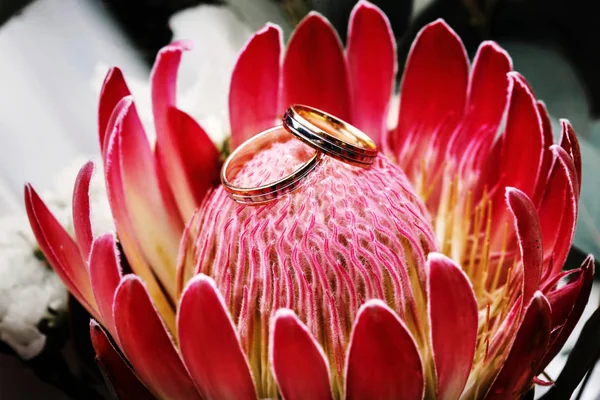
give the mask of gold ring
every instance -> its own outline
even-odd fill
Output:
[[[278,180],[271,183],[254,187],[238,187],[233,185],[232,182],[243,167],[245,163],[252,159],[258,152],[277,142],[285,142],[291,138],[288,131],[280,125],[264,131],[254,136],[246,141],[230,154],[223,165],[221,172],[221,180],[224,187],[230,197],[236,202],[246,204],[250,203],[255,204],[261,204],[275,199],[298,188],[303,180],[318,164],[321,159],[321,151],[315,151],[315,154],[292,173]]]
[[[284,127],[292,134],[310,146],[338,160],[358,166],[367,166],[373,163],[378,153],[377,145],[365,134],[357,128],[323,111],[308,106],[295,104],[289,107],[283,118]]]

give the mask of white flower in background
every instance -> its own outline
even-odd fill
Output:
[[[46,338],[38,329],[38,325],[41,320],[58,313],[66,307],[67,292],[57,275],[39,258],[39,252],[34,238],[25,215],[18,216],[7,216],[0,218],[0,287],[0,339],[7,344],[24,359],[31,359],[40,353],[45,346]]]
[[[52,269],[45,263],[30,227],[24,210],[16,213],[0,217],[0,340],[6,343],[21,357],[26,360],[32,359],[44,349],[46,337],[38,328],[41,321],[47,318],[51,320],[66,309],[67,301],[67,291]],[[73,233],[71,210],[73,187],[76,176],[85,159],[81,158],[76,160],[58,175],[54,190],[45,192],[44,197],[60,223]],[[92,213],[92,222],[95,230],[99,233],[115,229],[107,198],[102,174],[99,170],[92,180],[90,186],[90,197]]]
[[[188,40],[193,43],[193,51],[188,52],[183,56],[178,75],[178,107],[193,117],[206,131],[213,141],[220,147],[229,135],[228,100],[230,78],[240,50],[252,34],[252,29],[228,6],[200,5],[177,13],[172,16],[169,23],[173,32],[173,41]],[[135,99],[139,115],[151,143],[155,142],[155,132],[151,104],[151,94],[148,79],[140,80],[128,77],[127,83]],[[97,65],[92,84],[99,94],[105,76],[110,66],[103,63]]]

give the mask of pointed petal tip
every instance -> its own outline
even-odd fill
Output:
[[[106,79],[107,81],[108,79],[119,75],[123,76],[123,73],[121,69],[117,66],[113,66],[108,69],[105,80]]]
[[[238,56],[231,75],[228,99],[230,130],[231,128],[230,146],[232,150],[251,137],[270,126],[277,120],[281,73],[281,56],[283,52],[283,31],[279,26],[268,23],[247,41]]]
[[[90,330],[96,330],[100,328],[100,324],[95,320],[96,319],[90,318],[89,327],[90,325]]]
[[[93,239],[93,231],[91,221],[90,192],[90,183],[94,173],[94,163],[88,160],[81,168],[76,178],[73,191],[72,200],[72,213],[73,225],[76,241],[81,254],[82,259],[87,260],[89,255]]]
[[[412,44],[413,49],[419,40],[423,37],[427,37],[450,38],[451,40],[459,42],[463,48],[463,51],[466,58],[466,50],[464,49],[464,45],[461,38],[451,26],[442,18],[439,18],[426,25],[419,31]]]
[[[365,312],[365,310],[370,309],[378,309],[382,308],[393,313],[393,310],[383,301],[379,299],[369,299],[360,307],[357,315],[357,319],[360,314]]]
[[[95,163],[91,160],[86,161],[79,171],[79,174],[81,174],[85,172],[86,174],[91,172],[93,173],[93,172],[95,168]]]
[[[440,33],[444,34],[448,33],[460,39],[459,37],[452,27],[442,18],[438,18],[430,23],[424,26],[421,31],[422,32],[426,31]]]
[[[512,58],[508,52],[501,46],[497,42],[490,40],[486,40],[481,43],[477,52],[490,51],[505,59],[508,63],[509,68],[509,72],[513,69],[513,62]]]
[[[187,284],[182,293],[182,296],[193,287],[209,287],[219,293],[218,288],[217,290],[216,284],[213,278],[201,273],[194,276]]]
[[[387,19],[386,15],[384,14],[380,8],[371,2],[367,0],[359,0],[354,7],[351,14],[350,21],[353,17],[355,13],[356,13],[360,10],[365,9],[370,11],[374,11],[383,16]]]
[[[531,97],[533,102],[536,103],[537,101],[534,95],[533,89],[527,80],[522,74],[517,71],[511,71],[506,74],[513,85],[513,90],[518,89],[525,91],[527,95]]]
[[[322,14],[319,11],[311,10],[306,16],[300,23],[301,23],[308,20],[316,18],[320,20],[329,24],[329,20]]]
[[[273,317],[273,323],[274,323],[279,319],[284,319],[288,318],[299,319],[296,315],[293,310],[285,308],[279,308],[275,313]]]
[[[159,52],[159,55],[170,52],[180,52],[192,50],[194,46],[193,40],[184,39],[182,40],[175,41],[161,48]]]
[[[428,262],[437,261],[448,261],[453,262],[450,258],[443,254],[438,252],[429,252],[427,256],[427,260]]]
[[[271,22],[267,22],[264,26],[257,31],[254,35],[260,35],[265,34],[271,32],[276,32],[280,35],[282,35],[283,31],[281,27],[277,24]]]
[[[523,196],[527,197],[525,193],[519,189],[515,187],[510,186],[506,186],[505,189],[505,196],[508,201],[511,198],[519,197]]]
[[[559,121],[561,123],[561,127],[571,127],[572,129],[572,125],[569,120],[570,119],[564,118],[560,118]]]
[[[589,254],[586,258],[582,264],[580,268],[585,272],[590,271],[589,277],[590,276],[591,278],[594,274],[595,270],[595,258],[593,254]]]

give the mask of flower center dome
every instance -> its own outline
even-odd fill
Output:
[[[299,189],[264,205],[240,205],[230,199],[222,186],[212,192],[204,202],[198,215],[195,249],[197,271],[213,277],[223,296],[238,330],[242,347],[246,353],[261,397],[276,395],[276,389],[268,367],[269,317],[278,309],[284,307],[294,311],[321,345],[330,362],[331,369],[343,368],[344,352],[350,338],[352,323],[361,304],[369,298],[381,298],[406,322],[420,346],[425,346],[426,321],[417,317],[426,307],[424,298],[426,255],[437,248],[428,212],[401,169],[381,154],[369,168],[355,167],[325,156],[322,161],[305,179]],[[273,144],[257,153],[240,171],[233,181],[236,186],[250,187],[274,181],[294,171],[314,154],[314,150],[290,136],[290,140]],[[339,388],[342,371],[332,370],[332,378]]]

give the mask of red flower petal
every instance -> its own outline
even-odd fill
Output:
[[[442,20],[438,20],[422,28],[413,43],[402,79],[398,126],[390,138],[390,148],[411,179],[415,179],[415,175],[421,168],[423,160],[427,160],[426,164],[429,171],[435,170],[437,164],[445,158],[447,144],[464,112],[467,91],[469,68],[466,52],[458,35]]]
[[[120,172],[122,183],[122,192],[111,187],[117,182],[108,181],[107,185],[113,196],[124,196],[118,202],[110,201],[115,219],[128,218],[132,232],[121,232],[127,224],[117,224],[119,235],[125,235],[135,239],[143,251],[143,255],[150,264],[171,298],[175,297],[175,269],[180,237],[183,228],[180,221],[173,221],[165,205],[160,189],[157,170],[153,154],[133,103],[132,99],[129,97],[122,100],[128,104],[122,111],[121,118],[117,120],[114,130],[118,140],[117,154],[111,154],[111,160],[120,164]],[[129,241],[124,241],[124,248],[129,260]],[[119,208],[124,206],[126,210],[115,210],[115,206]],[[134,258],[132,265],[140,262]]]
[[[176,273],[177,279],[176,285],[177,289],[177,299],[179,299],[187,283],[194,275],[195,266],[196,264],[194,255],[196,246],[195,239],[198,237],[200,209],[197,209],[186,226],[182,235],[180,245],[178,256]]]
[[[424,391],[423,371],[420,356],[413,338],[403,322],[380,300],[369,300],[359,310],[352,334],[348,352],[346,371],[346,393],[347,399],[400,399],[409,400],[422,398]]]
[[[102,318],[102,323],[114,336],[116,331],[113,313],[113,303],[115,292],[121,279],[122,275],[118,251],[116,245],[116,236],[112,233],[106,233],[96,238],[93,243],[90,254],[89,263],[89,270],[92,289]]]
[[[77,246],[74,241],[56,219],[32,187],[28,183],[25,187],[25,205],[29,221],[36,239],[44,255],[55,271],[78,301],[96,318],[98,317],[97,307],[93,297],[86,266]]]
[[[579,190],[582,182],[581,176],[582,172],[582,164],[579,144],[577,139],[576,134],[572,126],[568,120],[563,119],[559,122],[561,122],[561,136],[560,145],[571,157],[573,161],[575,168],[577,179],[578,184],[579,182]]]
[[[429,278],[429,293],[430,297],[429,310],[431,325],[433,356],[438,379],[437,384],[437,391],[439,399],[458,399],[467,381],[473,363],[478,329],[478,311],[476,298],[468,278],[460,268],[452,260],[441,254],[431,252],[428,256]]]
[[[387,131],[387,112],[393,90],[394,80],[397,68],[396,61],[396,48],[394,36],[387,18],[380,9],[366,1],[360,1],[354,8],[350,17],[346,55],[347,59],[352,103],[352,121],[355,126],[363,131],[379,144]]]
[[[138,375],[155,393],[158,397],[178,399],[197,399],[201,398],[188,374],[166,329],[151,301],[144,285],[139,277],[135,275],[127,275],[122,280],[116,291],[114,305],[114,315],[117,334],[121,348]]]
[[[553,133],[550,118],[544,103],[537,101],[537,107],[542,123],[543,139],[542,162],[536,191],[532,199],[535,205],[539,205],[542,196],[547,186],[550,171],[552,164],[553,156],[550,147],[553,143]]]
[[[253,399],[257,397],[249,366],[238,339],[235,329],[222,298],[212,279],[200,273],[192,279],[182,294],[178,316],[178,326],[179,340],[182,356],[192,377],[204,398],[209,399]]]
[[[346,121],[351,123],[350,102],[350,93],[348,85],[347,67],[341,42],[334,29],[328,21],[319,14],[312,12],[301,21],[290,38],[283,65],[282,85],[283,83],[281,103],[279,107],[280,115],[292,104],[298,103],[318,108]]]
[[[576,181],[577,179],[575,167],[572,160],[563,148],[553,144],[550,149],[554,154],[554,162],[543,198],[538,211],[543,238],[544,248],[544,271],[543,276],[549,278],[560,272],[565,262],[574,234],[578,211],[578,199],[579,187]],[[552,266],[552,272],[547,271]]]
[[[474,59],[469,81],[467,108],[466,111],[474,126],[484,127],[486,131],[495,133],[500,124],[507,105],[509,92],[509,79],[507,74],[512,70],[512,61],[508,53],[494,42],[486,41],[481,44]]]
[[[499,139],[500,147],[500,156],[498,160],[489,159],[487,167],[489,171],[496,171],[498,178],[491,182],[488,178],[480,183],[493,190],[492,202],[494,206],[492,218],[492,226],[502,226],[506,223],[510,224],[512,219],[506,208],[501,206],[504,201],[504,187],[514,187],[522,191],[530,198],[535,196],[538,183],[546,180],[541,170],[544,150],[543,145],[544,136],[543,131],[543,123],[538,112],[536,100],[523,77],[513,71],[509,75],[512,83],[512,89],[506,123],[506,128]],[[492,235],[491,247],[498,250],[502,247],[503,235]],[[494,177],[494,173],[490,173],[489,177]]]
[[[463,167],[476,171],[480,169],[486,160],[488,150],[495,137],[502,120],[508,101],[510,86],[508,74],[512,69],[512,62],[508,54],[494,42],[486,41],[481,44],[475,56],[469,79],[468,94],[465,119],[462,126],[457,130],[452,142],[451,153],[463,159],[463,163],[468,163]]]
[[[588,256],[580,268],[579,275],[575,277],[573,281],[558,290],[548,294],[548,299],[550,303],[552,312],[552,328],[559,328],[551,333],[550,346],[539,368],[541,370],[555,357],[566,342],[569,336],[582,315],[589,298],[592,289],[594,270],[594,260],[593,256]]]
[[[206,133],[194,119],[187,114],[175,108],[170,108],[168,114],[171,139],[174,143],[177,153],[177,157],[171,160],[172,172],[169,182],[179,206],[183,220],[187,221],[198,207],[209,189],[220,183],[219,175],[221,166],[220,153]],[[175,169],[175,163],[179,165]]]
[[[90,333],[91,341],[95,351],[97,363],[105,376],[110,382],[117,398],[121,399],[154,400],[155,398],[138,379],[135,374],[113,346],[103,329],[94,320],[90,320]]]
[[[542,237],[536,208],[529,198],[521,191],[515,188],[508,187],[506,190],[506,197],[509,208],[514,217],[514,222],[523,268],[523,304],[528,304],[530,300],[539,287],[543,262],[543,256]]]
[[[89,256],[93,239],[92,227],[90,219],[91,215],[89,193],[90,181],[94,171],[94,166],[92,162],[87,162],[81,169],[76,180],[73,195],[73,223],[75,235],[82,259],[87,261]]]
[[[511,186],[523,191],[530,199],[534,194],[539,172],[542,161],[542,153],[544,136],[542,121],[539,115],[536,100],[524,79],[516,73],[511,73],[510,76],[513,82],[513,88],[510,100],[505,130],[502,136],[502,157],[498,166],[501,176],[500,188]],[[502,196],[500,190],[497,195]],[[502,212],[501,207],[497,208]]]
[[[100,95],[98,115],[99,139],[101,152],[104,156],[107,137],[110,133],[106,131],[109,126],[109,121],[112,113],[116,106],[123,98],[128,96],[131,94],[124,79],[123,75],[120,69],[116,67],[112,67],[108,72],[103,84]]]
[[[329,371],[326,358],[318,343],[314,340],[306,327],[291,310],[280,309],[275,314],[271,329],[270,352],[270,357],[274,375],[283,398],[287,400],[316,399],[333,399],[329,379]]]
[[[253,35],[240,54],[232,74],[229,98],[229,113],[231,128],[231,140],[230,145],[232,150],[251,137],[276,124],[278,110],[282,45],[282,33],[279,27],[268,23],[264,28]]]
[[[139,242],[129,213],[124,189],[123,168],[121,164],[122,152],[121,148],[122,136],[122,121],[131,104],[131,98],[127,97],[120,102],[111,116],[110,129],[110,136],[108,136],[105,154],[105,173],[107,192],[111,210],[119,236],[119,240],[122,245],[128,261],[133,271],[145,281],[161,315],[171,330],[175,329],[174,313],[163,292],[143,252],[141,243]]]
[[[209,187],[213,186],[218,181],[219,161],[219,152],[202,128],[189,116],[176,108],[176,94],[177,72],[183,51],[190,49],[191,45],[187,42],[176,42],[167,46],[160,51],[152,72],[152,98],[153,110],[157,135],[157,152],[159,181],[165,203],[175,202],[182,220],[187,221],[191,216],[193,212],[200,204]],[[164,178],[160,175],[164,172]]]
[[[547,300],[541,292],[537,292],[532,299],[526,310],[524,317],[508,356],[500,372],[488,393],[486,399],[496,399],[519,398],[533,385],[532,379],[538,372],[538,368],[548,345],[551,327],[550,306]]]
[[[161,49],[158,54],[151,75],[151,90],[153,114],[157,133],[157,141],[170,152],[172,148],[169,145],[170,133],[167,128],[168,126],[168,109],[176,105],[177,73],[183,51],[190,50],[192,46],[190,41],[178,41],[170,44]]]

